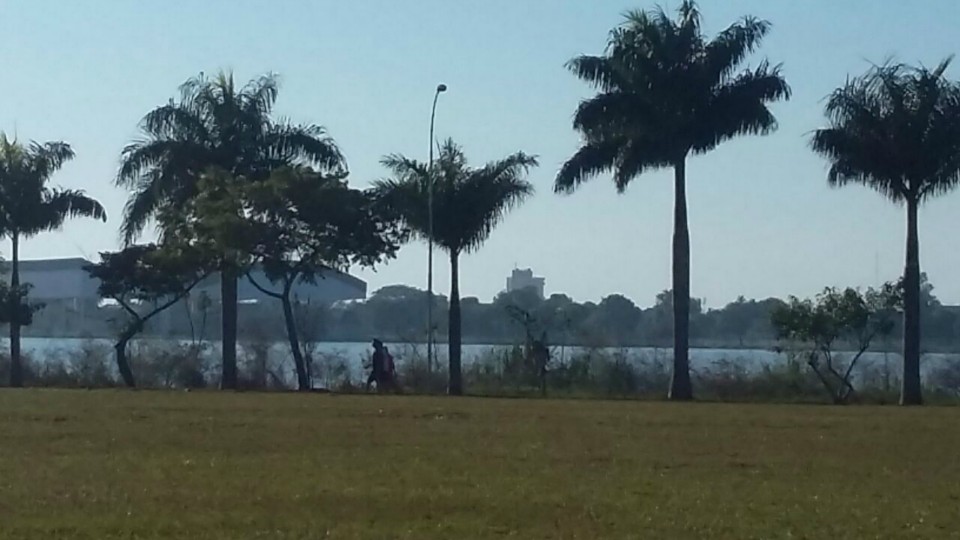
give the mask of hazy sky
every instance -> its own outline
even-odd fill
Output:
[[[602,52],[608,32],[627,8],[651,7],[655,2],[612,0],[270,0],[206,0],[195,2],[162,0],[0,0],[0,33],[4,38],[4,64],[0,74],[0,129],[31,139],[68,141],[78,154],[54,179],[54,184],[85,189],[104,203],[111,217],[107,224],[73,221],[65,232],[33,238],[22,248],[26,258],[86,256],[117,247],[119,221],[126,194],[112,185],[121,147],[137,135],[137,122],[147,111],[174,96],[180,82],[198,73],[231,68],[242,81],[271,70],[283,77],[277,112],[296,121],[324,124],[346,152],[354,184],[365,185],[384,174],[377,160],[391,151],[426,159],[431,94],[439,81],[450,86],[438,108],[437,137],[455,137],[476,165],[518,150],[540,155],[541,167],[530,176],[539,194],[508,217],[479,252],[462,260],[462,292],[488,299],[498,292],[515,264],[547,277],[547,292],[565,292],[579,300],[595,300],[617,291],[646,306],[670,283],[672,187],[670,172],[646,174],[619,197],[608,178],[599,177],[570,197],[552,194],[554,172],[578,145],[569,121],[578,102],[591,91],[562,67],[576,54]],[[746,13],[770,20],[775,27],[752,64],[765,57],[780,63],[794,91],[793,100],[773,107],[782,127],[773,136],[742,138],[688,163],[693,293],[715,307],[736,298],[811,294],[827,285],[869,285],[898,276],[903,266],[905,212],[864,187],[827,188],[824,162],[808,150],[809,132],[822,124],[823,98],[846,78],[890,57],[932,65],[959,49],[960,2],[953,0],[896,1],[892,0],[703,0],[706,31],[713,33]],[[944,301],[960,303],[960,196],[958,192],[927,204],[920,217],[922,265]],[[425,286],[426,247],[412,243],[393,261],[374,272],[359,272],[373,290],[388,283]],[[443,254],[437,254],[437,290],[448,291],[448,264]],[[960,62],[948,73],[960,79]]]

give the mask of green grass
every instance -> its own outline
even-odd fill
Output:
[[[0,538],[633,538],[951,538],[960,532],[960,409],[691,404],[258,394],[0,390]]]

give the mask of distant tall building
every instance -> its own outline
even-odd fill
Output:
[[[531,269],[513,269],[511,276],[506,279],[506,290],[510,292],[529,288],[533,288],[541,299],[544,299],[545,277],[535,277]]]

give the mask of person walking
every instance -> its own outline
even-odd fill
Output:
[[[383,390],[385,382],[384,374],[385,358],[385,348],[382,342],[378,339],[374,339],[372,343],[374,351],[371,358],[371,372],[366,382],[366,391],[369,392],[372,384],[376,383],[378,392]]]

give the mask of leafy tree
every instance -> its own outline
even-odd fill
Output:
[[[377,335],[384,339],[390,338],[407,340],[419,335],[422,330],[422,322],[426,316],[426,307],[423,301],[426,295],[425,291],[417,288],[404,285],[390,285],[374,291],[366,301],[355,307],[364,313],[364,319],[370,322],[364,332],[376,330]],[[435,298],[435,310],[439,304]]]
[[[388,285],[381,288],[371,294],[368,301],[402,301],[421,300],[424,293],[423,290],[411,286],[400,284]]]
[[[10,324],[15,321],[22,326],[30,326],[33,322],[35,313],[43,309],[44,304],[28,301],[29,293],[33,286],[31,283],[23,283],[15,288],[4,282],[0,282],[0,324]]]
[[[536,158],[520,152],[478,168],[470,168],[462,149],[449,139],[441,147],[438,159],[432,169],[427,165],[400,155],[389,155],[382,162],[394,175],[393,179],[377,182],[377,188],[402,216],[407,225],[418,235],[424,237],[430,233],[429,211],[429,195],[432,185],[433,197],[433,241],[449,253],[451,266],[451,285],[449,321],[449,392],[454,395],[462,395],[461,352],[462,334],[459,289],[459,256],[479,249],[508,211],[533,194],[533,186],[524,179],[527,172],[538,164]]]
[[[425,290],[405,285],[388,285],[373,292],[365,301],[352,303],[344,309],[356,314],[358,324],[352,325],[351,329],[343,335],[352,339],[366,339],[373,335],[385,341],[398,341],[408,343],[415,343],[423,330],[422,321],[426,319]],[[443,313],[448,311],[449,302],[445,295],[435,294],[433,308],[436,313]]]
[[[11,273],[6,306],[10,326],[11,386],[18,387],[23,385],[21,358],[21,326],[30,324],[32,318],[26,316],[34,311],[25,301],[27,289],[21,285],[19,271],[19,249],[21,240],[49,231],[60,230],[67,218],[86,217],[105,220],[107,215],[100,203],[86,195],[83,191],[48,187],[47,184],[53,174],[65,163],[74,157],[74,151],[64,142],[31,143],[24,145],[0,133],[0,234],[11,239]]]
[[[545,328],[549,329],[554,337],[553,342],[566,344],[572,341],[572,331],[583,323],[582,312],[578,310],[580,306],[565,294],[555,293],[541,303],[537,309],[538,317],[544,321]]]
[[[932,70],[895,64],[874,67],[864,75],[850,80],[831,95],[825,109],[829,127],[815,131],[811,143],[813,150],[830,161],[828,183],[837,187],[853,184],[862,184],[875,190],[897,204],[905,205],[907,210],[906,262],[903,277],[904,284],[903,365],[901,405],[922,404],[920,369],[921,272],[919,264],[918,207],[929,198],[946,193],[960,184],[960,84],[946,79],[944,74],[950,63],[950,58]]]
[[[791,296],[789,302],[773,311],[771,319],[779,338],[788,340],[796,345],[805,357],[807,364],[817,376],[835,403],[840,404],[845,403],[855,391],[851,381],[852,372],[858,361],[876,339],[890,333],[893,329],[892,310],[898,301],[898,294],[894,285],[888,285],[879,290],[869,289],[864,293],[852,288],[842,290],[827,288],[813,300],[802,300]],[[844,369],[839,365],[835,348],[838,343],[852,344],[856,350]]]
[[[758,338],[773,337],[773,332],[770,323],[772,311],[785,303],[780,299],[770,298],[759,301],[738,296],[737,300],[726,305],[723,309],[710,311],[707,315],[715,324],[714,331],[717,338],[724,339],[735,338],[741,348],[748,346],[746,341],[748,337]]]
[[[702,33],[699,12],[694,1],[683,0],[675,22],[660,8],[652,12],[630,11],[623,24],[612,31],[604,56],[579,56],[567,64],[574,74],[597,88],[598,95],[579,104],[572,126],[582,134],[582,147],[561,167],[555,182],[555,191],[569,194],[588,178],[611,170],[618,191],[623,192],[634,178],[649,170],[673,167],[675,192],[673,254],[673,289],[680,301],[674,304],[674,365],[670,399],[686,400],[694,397],[689,372],[689,312],[690,280],[685,168],[687,156],[706,153],[728,139],[747,134],[765,134],[774,130],[777,124],[766,103],[788,98],[790,91],[778,68],[763,62],[753,69],[739,68],[768,32],[770,23],[747,16],[708,41]]]
[[[129,318],[119,333],[114,348],[118,370],[126,386],[132,388],[136,386],[135,378],[127,357],[128,342],[143,330],[147,322],[188,295],[192,289],[211,273],[211,268],[198,250],[163,247],[153,244],[129,246],[118,252],[104,252],[100,254],[100,262],[85,268],[91,277],[99,281],[98,291],[101,297],[116,301]]]
[[[536,289],[527,287],[510,291],[502,291],[496,295],[493,301],[493,305],[503,313],[510,309],[517,308],[521,310],[532,314],[538,312],[545,302],[539,295]]]
[[[724,311],[726,316],[722,319],[721,328],[726,333],[736,336],[741,347],[743,346],[745,336],[753,323],[751,306],[755,303],[752,299],[749,303],[742,294],[735,302],[731,302],[724,307]]]
[[[248,256],[250,268],[262,268],[268,280],[278,288],[274,290],[256,280],[251,272],[246,275],[252,284],[263,293],[281,302],[286,330],[301,392],[310,389],[309,371],[300,340],[295,308],[294,286],[299,283],[314,284],[328,271],[345,270],[352,265],[371,267],[394,255],[404,237],[397,218],[391,216],[389,209],[380,204],[372,191],[349,189],[342,173],[326,175],[304,168],[287,167],[276,170],[267,180],[255,183],[238,181],[228,174],[211,174],[201,185],[201,193],[186,205],[196,227],[189,237],[208,239],[217,251],[232,251]]]
[[[181,86],[179,99],[156,108],[145,116],[140,125],[143,135],[124,149],[116,184],[131,191],[125,212],[122,230],[127,243],[139,236],[149,222],[166,210],[176,209],[196,196],[201,175],[209,170],[218,169],[250,183],[265,180],[275,169],[290,165],[311,165],[326,173],[347,169],[339,149],[323,128],[315,125],[298,125],[272,119],[272,112],[278,93],[278,81],[274,75],[265,75],[241,87],[236,86],[232,74],[222,72],[212,79],[203,75],[190,79]],[[221,259],[221,285],[223,358],[222,388],[237,388],[236,346],[237,334],[237,285],[240,272],[231,253],[223,253]]]
[[[604,329],[615,344],[635,344],[637,341],[636,337],[643,312],[635,305],[633,301],[619,294],[613,294],[603,298],[594,313],[595,324],[600,328]]]

